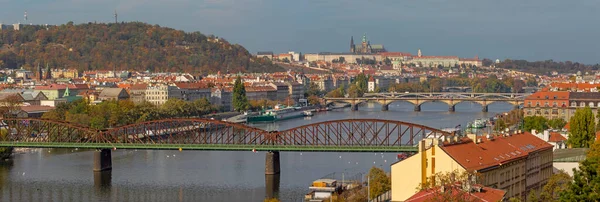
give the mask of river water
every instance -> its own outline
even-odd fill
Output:
[[[69,149],[29,149],[14,155],[13,160],[0,164],[0,201],[263,201],[267,194],[278,197],[282,201],[302,201],[310,183],[314,180],[334,172],[352,174],[366,172],[373,166],[380,167],[389,172],[391,163],[396,161],[396,153],[281,152],[281,173],[278,179],[266,179],[264,172],[265,152],[223,151],[196,151],[118,150],[112,152],[113,170],[109,172],[97,173],[92,172],[93,151]],[[456,106],[456,112],[447,112],[448,106],[442,103],[423,103],[421,112],[413,112],[413,105],[406,103],[392,103],[388,111],[382,112],[379,104],[369,103],[359,107],[359,111],[352,112],[348,109],[318,113],[311,117],[268,124],[258,124],[253,126],[270,130],[283,130],[307,124],[331,120],[354,118],[373,118],[397,120],[425,125],[437,128],[453,127],[459,124],[465,126],[467,122],[477,118],[490,117],[513,108],[510,104],[496,103],[489,106],[489,113],[481,112],[481,105],[463,102]]]

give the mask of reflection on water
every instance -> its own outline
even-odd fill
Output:
[[[280,174],[275,174],[277,175],[265,175],[265,181],[266,197],[267,199],[274,198],[279,198],[280,177]]]
[[[15,155],[13,161],[0,165],[0,201],[261,201],[270,196],[278,197],[283,201],[302,201],[304,196],[308,191],[308,185],[314,180],[330,173],[343,171],[356,173],[365,172],[372,166],[380,167],[389,172],[390,165],[396,161],[396,153],[280,152],[281,174],[269,177],[264,175],[264,167],[265,153],[248,151],[194,151],[122,150],[113,151],[113,170],[109,172],[97,173],[92,172],[92,161],[93,151],[69,149],[33,149]],[[465,126],[467,122],[480,118],[491,117],[497,113],[513,109],[511,105],[499,103],[490,105],[488,113],[482,113],[479,104],[461,103],[456,106],[456,112],[447,112],[448,106],[442,103],[424,103],[421,112],[414,112],[412,104],[400,102],[390,104],[389,111],[382,112],[379,104],[369,104],[359,107],[359,111],[354,112],[347,109],[318,113],[314,117],[264,124],[254,124],[253,126],[271,130],[283,130],[307,124],[331,120],[355,118],[372,118],[396,120],[421,124],[437,128],[453,127],[459,124]]]

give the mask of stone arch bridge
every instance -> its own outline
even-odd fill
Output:
[[[527,93],[470,93],[458,92],[418,93],[406,93],[366,93],[363,97],[353,98],[325,98],[327,106],[334,103],[346,103],[351,104],[351,108],[353,111],[358,110],[358,105],[362,103],[371,102],[379,103],[382,107],[382,111],[388,111],[390,103],[401,101],[412,103],[414,106],[414,111],[421,111],[421,105],[428,102],[441,102],[446,103],[449,107],[449,111],[455,111],[455,107],[458,103],[465,102],[472,102],[480,104],[483,112],[488,112],[488,105],[497,102],[503,102],[511,104],[516,108],[523,104],[525,97],[531,94]]]

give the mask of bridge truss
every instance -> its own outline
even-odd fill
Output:
[[[363,152],[367,151],[382,152],[416,151],[416,143],[423,138],[438,137],[451,134],[440,130],[421,125],[398,121],[374,119],[351,119],[321,122],[298,127],[283,131],[267,131],[241,124],[208,119],[187,118],[151,121],[103,130],[97,130],[74,124],[42,119],[3,119],[1,123],[2,134],[0,141],[0,146],[20,147],[65,148],[126,149],[175,149],[198,150],[246,150],[279,151],[338,151]]]

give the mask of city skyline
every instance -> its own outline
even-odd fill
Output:
[[[490,2],[464,1],[455,2],[431,1],[350,1],[304,2],[248,1],[212,1],[196,2],[184,0],[171,1],[153,0],[135,0],[102,2],[89,0],[46,2],[19,1],[5,0],[7,12],[0,14],[3,24],[24,23],[24,12],[27,11],[28,23],[39,24],[63,24],[69,21],[77,23],[114,21],[114,11],[118,12],[120,21],[140,21],[187,31],[199,31],[205,34],[213,34],[246,47],[250,52],[265,51],[281,52],[294,51],[306,53],[329,52],[347,52],[350,36],[357,38],[366,33],[372,44],[384,44],[388,51],[410,52],[414,54],[421,48],[424,55],[456,55],[460,57],[475,57],[497,59],[510,59],[573,61],[589,64],[600,63],[600,53],[594,50],[600,43],[595,38],[600,30],[591,26],[597,14],[593,11],[600,7],[600,2],[586,1],[576,5],[555,0],[528,2]]]

